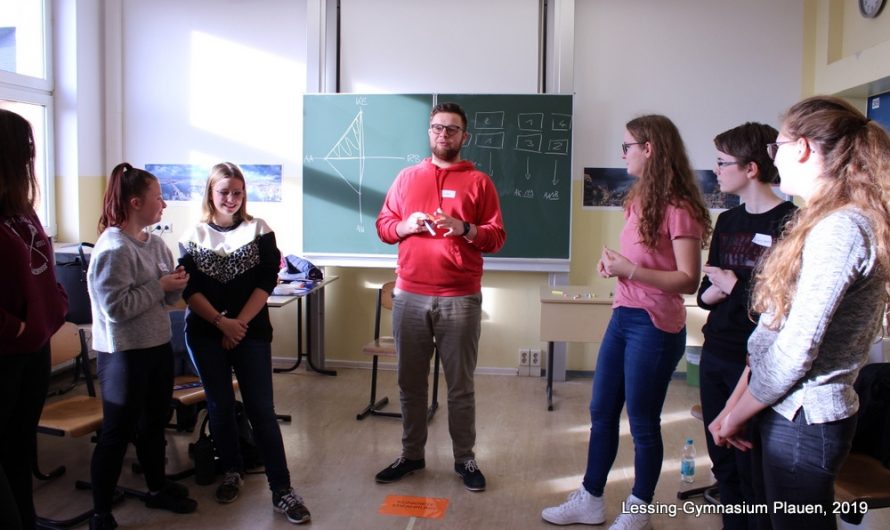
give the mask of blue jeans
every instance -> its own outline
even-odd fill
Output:
[[[600,349],[593,384],[593,393],[590,405],[591,425],[587,468],[583,482],[584,489],[596,496],[602,496],[609,472],[615,460],[619,443],[619,423],[620,415],[626,401],[635,451],[635,477],[632,494],[642,500],[651,503],[661,469],[664,451],[660,428],[661,413],[671,376],[685,349],[686,334],[685,328],[677,333],[668,333],[656,328],[645,310],[619,307],[614,309]]]
[[[751,451],[740,451],[732,447],[720,447],[715,445],[711,433],[707,430],[708,426],[721,412],[744,371],[745,363],[743,359],[738,361],[719,356],[709,349],[703,349],[700,368],[700,395],[704,428],[708,452],[712,463],[712,471],[718,483],[720,500],[723,505],[736,505],[755,502],[751,479]],[[727,513],[722,515],[724,530],[746,530],[755,528],[754,519],[743,513],[735,514]]]
[[[233,369],[239,383],[239,387],[247,416],[254,433],[257,445],[263,458],[268,482],[272,492],[291,487],[290,478],[281,434],[274,407],[272,377],[271,346],[269,342],[247,338],[231,351],[223,349],[220,338],[203,336],[191,333],[186,328],[186,342],[189,353],[198,371],[205,389],[212,433],[224,470],[244,473],[244,465],[240,448],[234,408],[235,398],[231,380]]]
[[[857,423],[857,415],[837,421],[819,424],[807,424],[802,408],[791,422],[769,407],[756,416],[753,424],[755,437],[754,449],[752,454],[754,489],[758,503],[767,503],[770,511],[768,524],[761,524],[761,528],[783,529],[832,530],[837,528],[836,515],[831,512],[835,478],[850,450]],[[825,514],[793,514],[786,510],[773,510],[773,504],[776,500],[806,508],[822,504]]]

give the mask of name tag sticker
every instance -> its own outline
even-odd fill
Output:
[[[167,264],[165,263],[160,263],[158,266],[160,271],[164,274],[168,274],[169,272],[169,268]]]
[[[772,243],[772,237],[769,235],[758,233],[756,233],[753,238],[752,241],[754,244],[765,247],[771,247]]]
[[[455,190],[443,189],[442,192],[442,198],[455,198],[456,194]]]

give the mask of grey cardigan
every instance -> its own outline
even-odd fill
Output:
[[[881,332],[883,314],[884,276],[875,274],[877,241],[867,218],[857,210],[843,209],[830,214],[816,224],[806,238],[803,250],[801,270],[788,316],[778,331],[769,330],[763,323],[773,316],[765,313],[748,341],[751,371],[749,392],[790,421],[802,407],[807,423],[825,423],[846,418],[858,412],[858,398],[852,384],[868,356],[869,347]]]
[[[146,242],[136,240],[115,227],[109,227],[100,236],[91,254],[88,272],[88,285],[93,316],[93,349],[106,353],[154,347],[170,341],[171,337],[170,319],[165,305],[174,303],[180,297],[181,292],[164,293],[159,282],[160,277],[174,271],[175,265],[171,251],[160,237],[151,234]]]

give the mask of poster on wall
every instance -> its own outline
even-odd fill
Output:
[[[202,201],[207,180],[211,167],[207,166],[191,164],[145,164],[145,170],[155,175],[159,180],[163,196],[165,201]],[[282,165],[239,164],[246,180],[248,201],[253,202],[281,202]]]
[[[582,207],[586,209],[621,209],[625,199],[636,178],[629,175],[625,168],[584,168],[583,199]],[[739,205],[739,200],[738,196],[721,192],[714,172],[710,170],[695,170],[696,178],[703,195],[706,206],[712,210],[724,210]]]

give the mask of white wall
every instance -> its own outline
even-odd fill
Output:
[[[478,93],[536,93],[538,85],[538,59],[539,47],[538,0],[454,0],[444,3],[421,0],[341,0],[341,92],[398,93],[439,92]]]
[[[802,0],[748,0],[744,2],[729,0],[673,0],[669,2],[646,0],[624,0],[620,2],[598,1],[576,1],[575,52],[575,177],[582,178],[584,166],[623,167],[620,146],[625,123],[640,114],[659,113],[670,117],[681,131],[694,166],[699,169],[712,169],[715,157],[712,140],[716,134],[747,121],[759,121],[777,125],[779,114],[801,97],[803,30]]]
[[[302,149],[302,95],[306,82],[306,2],[290,0],[225,1],[219,0],[132,0],[121,5],[121,35],[122,123],[122,158],[138,167],[151,163],[189,163],[210,166],[223,160],[243,164],[281,164],[283,176],[282,203],[249,203],[249,212],[266,219],[275,230],[284,253],[295,253],[302,245],[300,184]],[[198,220],[200,204],[170,203],[164,218],[173,223],[174,235],[164,237],[174,241],[186,226]]]

